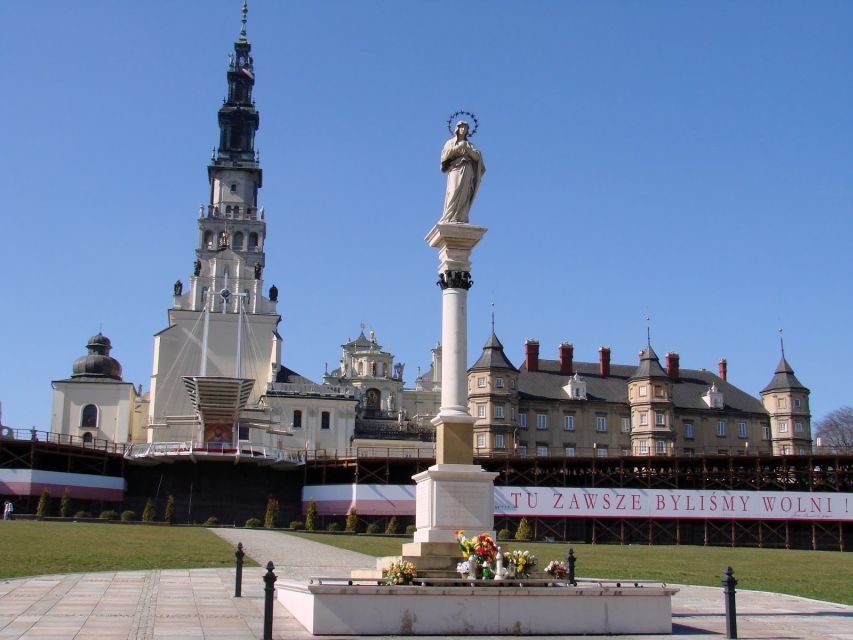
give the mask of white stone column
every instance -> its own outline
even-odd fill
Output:
[[[436,428],[436,464],[413,478],[416,483],[416,529],[413,546],[404,545],[404,555],[431,555],[447,552],[452,560],[456,529],[465,529],[471,536],[487,530],[493,534],[494,488],[493,481],[497,474],[484,471],[480,466],[473,464],[473,426],[475,419],[469,415],[467,398],[467,293],[472,284],[470,254],[487,230],[483,227],[457,223],[440,223],[431,229],[426,238],[429,245],[439,250],[438,284],[442,290],[442,407],[433,422]]]

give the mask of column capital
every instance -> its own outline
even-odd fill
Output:
[[[454,223],[437,223],[424,238],[430,246],[439,250],[439,258],[440,262],[438,273],[443,274],[449,271],[454,272],[471,272],[470,255],[473,249],[479,242],[486,232],[487,228],[468,224]]]

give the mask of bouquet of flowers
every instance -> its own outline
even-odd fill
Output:
[[[388,586],[399,585],[410,585],[417,574],[415,565],[408,561],[393,561],[383,572],[384,584]]]
[[[484,532],[477,536],[469,538],[465,538],[464,531],[461,530],[456,532],[457,541],[463,557],[466,559],[474,555],[479,566],[488,565],[492,565],[495,561],[497,554],[497,546],[489,534]]]
[[[463,575],[469,575],[472,563],[476,569],[477,575],[469,577],[476,578],[488,578],[494,576],[494,565],[497,554],[497,546],[489,534],[485,532],[477,536],[467,538],[462,530],[455,532],[458,544],[463,557],[469,561],[457,564],[457,571]]]
[[[531,569],[537,565],[537,558],[527,550],[522,551],[515,550],[508,553],[506,556],[511,573],[516,577],[521,578],[529,577]]]
[[[556,579],[562,579],[566,577],[568,570],[565,564],[561,561],[550,561],[544,570],[547,574]]]

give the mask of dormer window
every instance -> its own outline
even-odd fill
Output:
[[[576,400],[586,400],[587,396],[586,381],[576,372],[569,380],[567,384],[563,388],[569,398]]]
[[[702,397],[708,407],[714,409],[724,409],[723,393],[718,390],[715,383],[713,383]]]

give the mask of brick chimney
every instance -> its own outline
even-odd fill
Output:
[[[680,357],[678,353],[674,352],[668,352],[666,355],[666,367],[668,376],[673,380],[677,380],[679,377],[679,369]]]
[[[570,343],[560,343],[559,350],[560,374],[563,375],[573,375],[573,345]]]
[[[610,376],[610,364],[611,348],[602,346],[599,349],[599,354],[600,366],[599,371],[601,376]]]
[[[722,380],[727,381],[727,361],[725,358],[721,358],[718,363],[719,367],[719,376]]]
[[[527,339],[525,342],[526,367],[529,372],[535,372],[539,371],[539,344],[538,340],[532,339]]]

